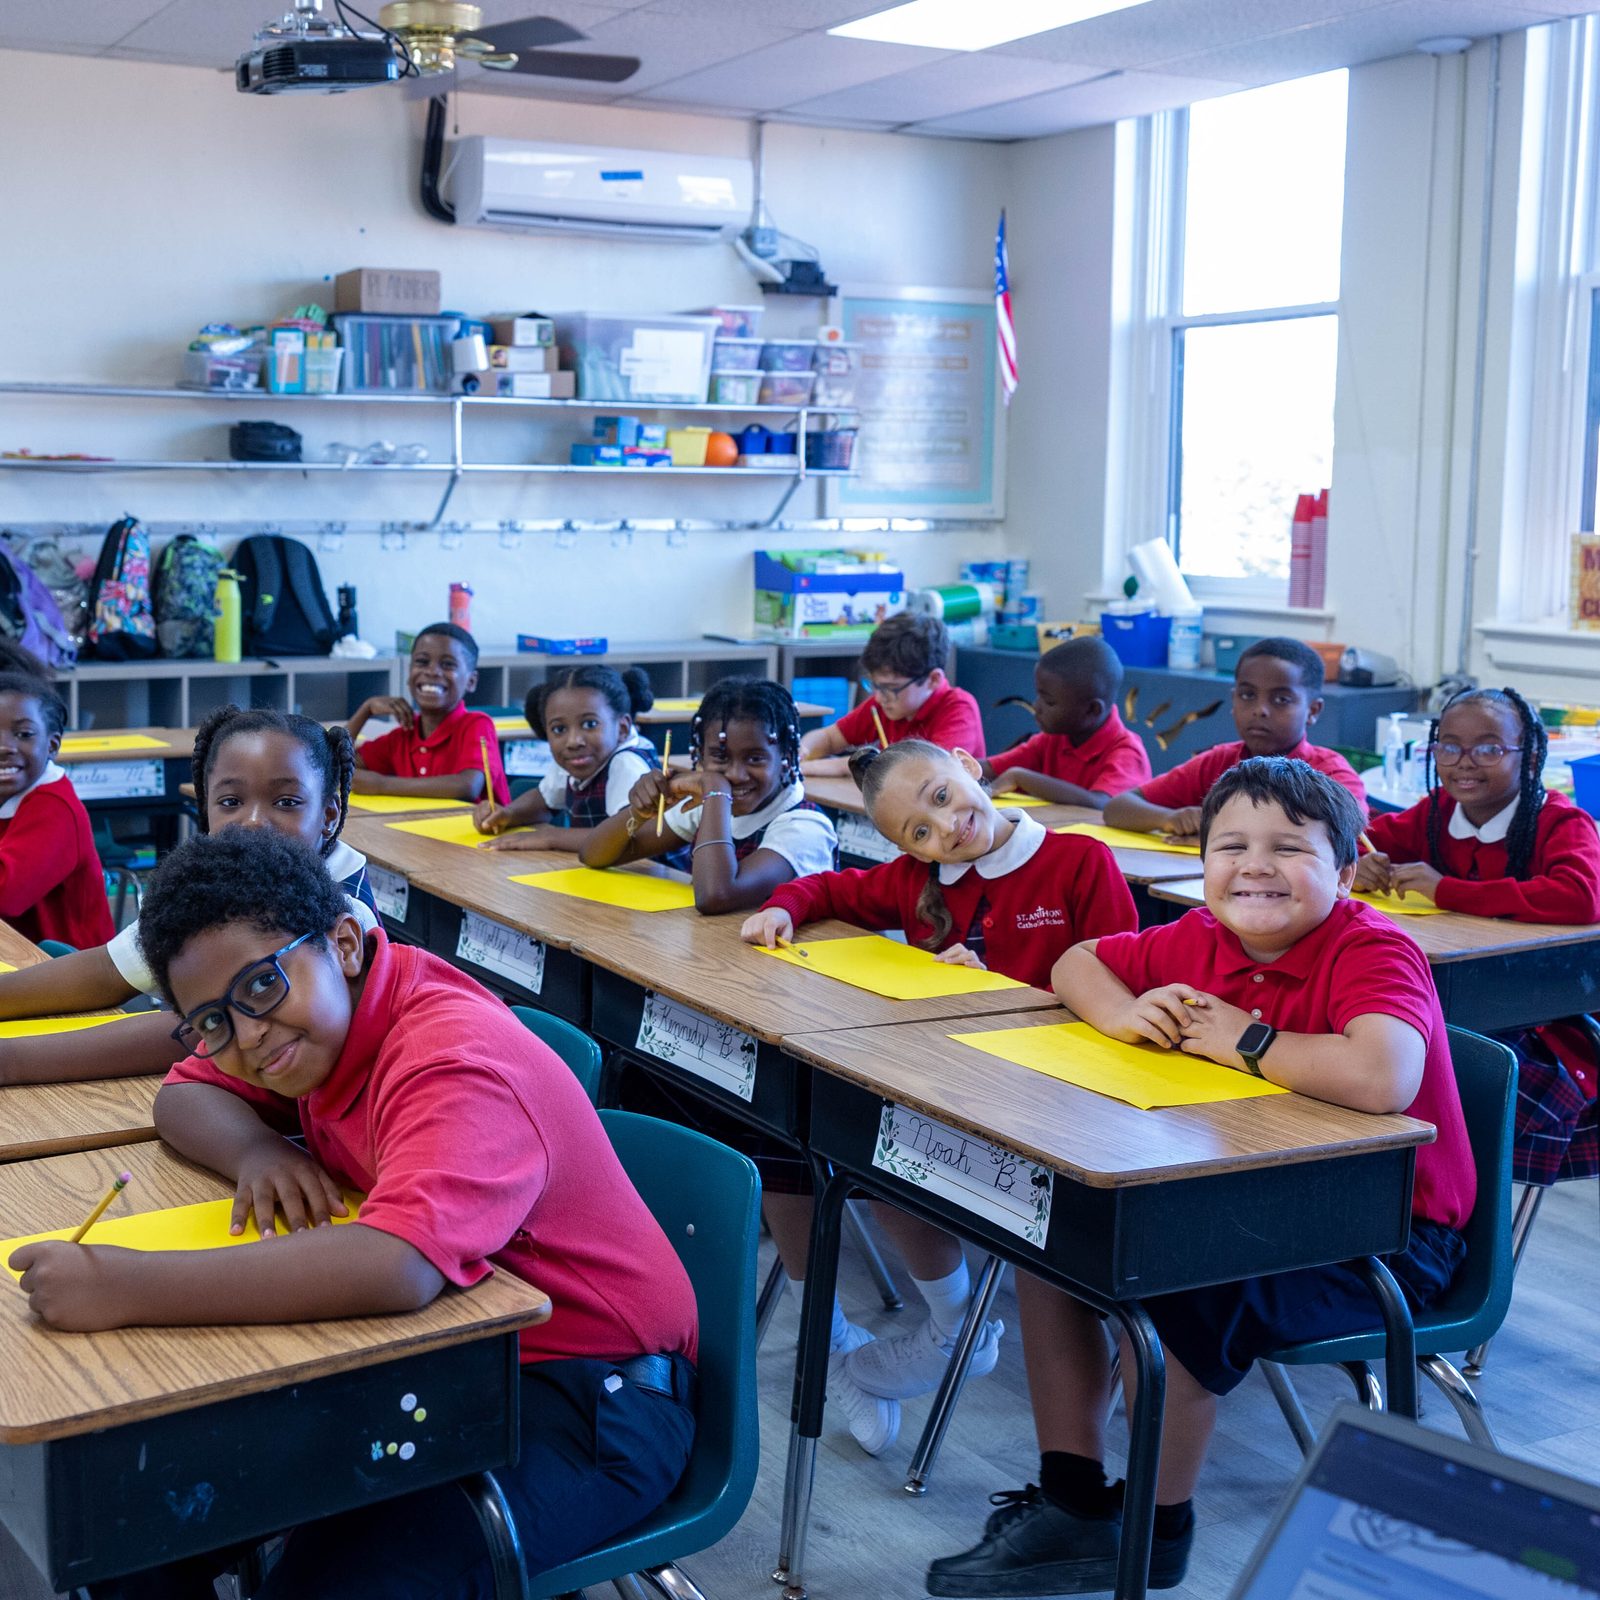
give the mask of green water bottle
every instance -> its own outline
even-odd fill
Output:
[[[242,603],[238,572],[224,567],[219,574],[215,593],[216,617],[214,628],[214,660],[223,663],[238,663],[242,658]]]

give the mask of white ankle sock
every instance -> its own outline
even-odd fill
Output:
[[[966,1264],[964,1260],[946,1277],[927,1281],[913,1278],[913,1282],[927,1304],[932,1324],[942,1343],[954,1338],[965,1316],[971,1292],[970,1279]]]
[[[839,1351],[848,1342],[851,1328],[843,1312],[839,1300],[835,1297],[832,1308],[832,1316],[830,1332],[830,1350]],[[796,1296],[796,1309],[803,1303],[805,1284],[804,1279],[790,1277],[789,1286]]]

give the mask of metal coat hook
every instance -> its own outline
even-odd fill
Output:
[[[500,522],[499,547],[506,550],[517,550],[521,548],[523,533],[521,523],[513,519]]]
[[[684,548],[688,541],[688,531],[683,521],[679,520],[672,525],[668,532],[667,539],[668,548]]]
[[[386,551],[397,552],[407,550],[407,539],[404,525],[393,522],[388,522],[381,525],[381,548]]]
[[[567,550],[573,548],[577,541],[577,529],[572,520],[568,518],[555,533],[555,545],[558,550]]]
[[[445,550],[455,550],[461,547],[464,537],[464,525],[459,522],[450,522],[442,526],[439,531],[440,547]]]
[[[331,521],[323,524],[319,532],[318,547],[321,551],[332,552],[342,549],[347,524],[341,521]]]

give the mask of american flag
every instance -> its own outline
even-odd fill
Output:
[[[1001,211],[995,243],[995,300],[999,365],[1005,403],[1007,407],[1018,385],[1018,371],[1015,335],[1012,316],[1007,253],[1005,212]]]

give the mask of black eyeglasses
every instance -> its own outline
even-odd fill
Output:
[[[861,681],[863,686],[870,694],[874,694],[881,700],[894,700],[905,694],[911,688],[924,682],[931,675],[931,671],[897,683],[874,683],[865,677]]]
[[[1464,756],[1470,756],[1472,764],[1482,766],[1493,765],[1509,755],[1520,754],[1523,747],[1504,745],[1498,742],[1487,741],[1465,746],[1453,741],[1439,741],[1426,748],[1438,765],[1452,766],[1460,763]]]
[[[194,1056],[214,1058],[232,1042],[236,1034],[230,1013],[236,1011],[255,1020],[267,1015],[282,1003],[290,991],[290,981],[282,966],[282,958],[316,934],[305,933],[237,973],[225,995],[189,1011],[170,1036]]]

